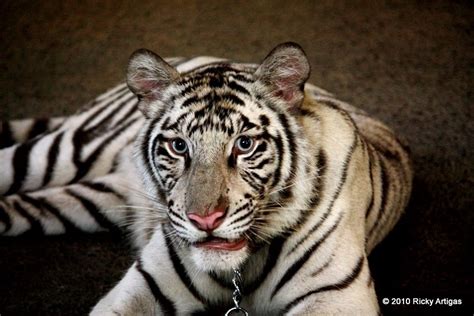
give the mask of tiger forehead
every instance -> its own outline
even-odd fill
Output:
[[[207,66],[182,75],[176,84],[172,101],[173,106],[168,109],[168,118],[164,120],[163,129],[169,129],[185,135],[190,135],[196,133],[202,133],[206,130],[220,131],[229,136],[235,135],[256,126],[254,117],[255,110],[253,106],[255,98],[252,97],[253,72],[236,68],[227,64],[218,64]]]
[[[254,82],[253,73],[249,71],[250,68],[237,69],[235,65],[225,64],[218,64],[216,65],[206,66],[195,70],[189,73],[182,74],[181,78],[175,83],[178,88],[175,100],[181,97],[187,98],[191,97],[198,98],[204,98],[210,94],[214,97],[214,101],[218,101],[219,96],[230,99],[234,96],[238,95],[247,97],[251,96],[251,90],[248,86]],[[189,105],[189,103],[183,105]]]
[[[256,66],[254,65],[243,64],[233,63],[234,64],[226,63],[217,63],[215,64],[210,64],[196,68],[189,72],[181,74],[181,80],[178,81],[178,83],[184,83],[190,79],[210,79],[214,77],[219,77],[227,79],[233,79],[246,81],[250,82],[254,82],[253,76]]]

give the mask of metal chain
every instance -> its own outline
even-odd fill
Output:
[[[240,303],[242,299],[241,287],[242,281],[242,276],[239,270],[237,269],[233,269],[233,273],[234,273],[232,280],[234,287],[233,297],[234,307],[230,308],[226,313],[225,316],[238,315],[242,315],[247,316],[249,315],[247,311],[241,307],[240,308]]]

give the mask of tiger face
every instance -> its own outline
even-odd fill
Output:
[[[193,261],[199,269],[210,271],[228,270],[243,263],[252,251],[261,244],[284,232],[298,221],[298,216],[281,207],[292,197],[292,185],[298,172],[297,167],[298,153],[304,149],[304,142],[296,136],[301,134],[297,119],[298,108],[303,99],[303,86],[309,75],[309,64],[300,47],[295,44],[283,44],[272,51],[258,68],[251,65],[218,63],[204,66],[187,73],[181,74],[157,55],[149,51],[139,50],[132,55],[128,70],[127,82],[130,88],[139,98],[139,108],[148,120],[137,142],[137,161],[149,194],[157,197],[157,209],[165,207],[169,223],[163,226],[167,237],[175,247],[186,247]]]

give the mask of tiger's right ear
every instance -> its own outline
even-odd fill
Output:
[[[127,84],[131,91],[138,96],[140,101],[138,107],[147,118],[153,117],[153,114],[158,111],[156,101],[160,101],[163,96],[164,91],[180,77],[179,72],[160,57],[151,51],[144,49],[139,49],[132,54],[129,60],[127,72]]]

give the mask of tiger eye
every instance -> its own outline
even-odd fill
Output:
[[[187,152],[188,148],[186,141],[181,138],[176,138],[171,141],[171,147],[172,149],[176,154],[183,155]]]
[[[235,147],[237,151],[238,154],[244,154],[248,153],[253,149],[255,142],[251,137],[247,136],[241,136],[236,140]]]

